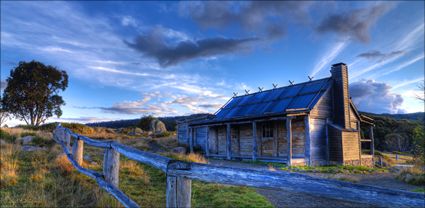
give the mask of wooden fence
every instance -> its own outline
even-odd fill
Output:
[[[128,158],[161,170],[167,175],[166,188],[166,207],[191,207],[191,180],[197,180],[207,182],[243,186],[291,191],[291,192],[311,194],[317,196],[369,204],[386,207],[423,207],[424,203],[424,194],[356,184],[341,181],[317,178],[295,173],[266,171],[216,166],[207,164],[191,163],[173,160],[163,156],[139,150],[119,143],[114,141],[100,141],[76,134],[66,128],[59,125],[54,132],[54,140],[61,145],[69,160],[78,171],[96,180],[99,186],[112,195],[126,207],[138,207],[138,205],[119,189],[119,159],[121,154]],[[84,144],[105,149],[103,165],[103,173],[96,172],[82,167],[83,157],[83,150]]]

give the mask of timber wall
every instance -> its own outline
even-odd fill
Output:
[[[327,162],[327,154],[328,148],[327,150],[326,131],[326,119],[332,118],[332,92],[329,88],[323,95],[317,103],[315,107],[311,110],[309,122],[310,122],[310,152],[311,158],[310,165],[325,165]]]
[[[188,137],[187,133],[188,127],[187,123],[182,123],[177,125],[177,135],[178,143],[180,144],[189,145],[188,142]]]
[[[343,131],[342,134],[342,144],[343,158],[344,164],[355,165],[360,165],[360,156],[359,139],[359,135],[357,131],[353,132]]]
[[[268,123],[271,127],[272,125],[273,137],[263,137],[263,127],[264,123],[260,122],[257,122],[257,156],[260,158],[276,158],[287,159],[287,136],[286,124],[284,120],[280,120],[278,121],[273,121]],[[231,125],[231,145],[232,157],[252,157],[253,153],[253,143],[252,126],[251,122],[246,124],[239,124]],[[305,126],[303,118],[299,119],[293,119],[292,124],[292,138],[293,158],[304,158],[305,152]],[[209,153],[215,155],[226,156],[226,126],[211,126],[209,132]]]

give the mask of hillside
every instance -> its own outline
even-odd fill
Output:
[[[419,127],[423,126],[423,113],[401,114],[380,114],[362,113],[374,119],[375,126],[374,129],[375,145],[375,149],[382,151],[389,151],[410,152],[413,150],[414,142],[413,140],[414,136],[414,130]]]
[[[139,123],[140,119],[127,119],[129,120],[124,120],[108,121],[104,122],[88,123],[86,125],[94,127],[98,127],[117,128],[121,128],[137,126]],[[167,130],[171,131],[175,131],[178,119],[179,120],[181,120],[189,117],[196,116],[209,115],[207,114],[192,114],[194,115],[186,116],[165,117],[158,117],[158,119],[165,123]]]
[[[363,114],[373,117],[386,117],[398,120],[402,120],[402,119],[414,121],[418,121],[423,123],[425,120],[425,114],[424,112],[420,112],[403,114],[386,114],[388,113],[382,114],[377,114],[365,112],[360,112]]]

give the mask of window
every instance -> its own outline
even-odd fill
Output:
[[[264,124],[263,125],[263,138],[272,137],[273,137],[273,127],[272,123],[266,123]]]

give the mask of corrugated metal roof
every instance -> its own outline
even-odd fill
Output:
[[[215,115],[214,121],[218,121],[248,117],[257,117],[275,114],[284,113],[291,110],[302,109],[311,110],[323,94],[329,87],[331,78],[331,77],[323,79],[301,83],[251,94],[234,97],[218,111]]]

